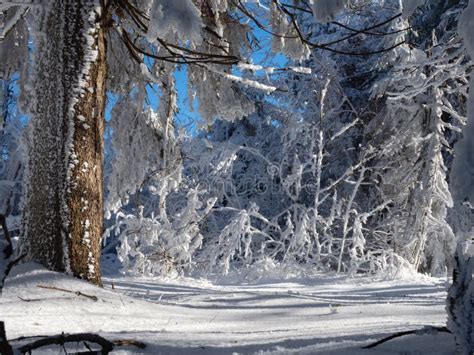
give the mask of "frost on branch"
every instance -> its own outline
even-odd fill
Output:
[[[108,191],[106,210],[109,218],[111,213],[117,212],[122,206],[127,204],[130,196],[134,194],[150,178],[163,177],[169,175],[167,182],[176,187],[180,180],[179,149],[176,145],[172,123],[167,122],[167,118],[162,111],[156,112],[149,108],[144,111],[137,103],[137,97],[133,95],[122,99],[115,105],[113,112],[113,118],[110,123],[112,131],[112,147],[113,151],[111,169],[108,175],[108,181],[107,185]],[[167,106],[164,101],[161,106]],[[171,126],[167,128],[167,123]]]
[[[336,16],[347,6],[349,0],[313,0],[312,8],[314,16],[317,22],[321,23],[325,23],[333,21]]]
[[[452,189],[455,199],[461,203],[465,202],[474,206],[474,174],[474,100],[471,93],[474,92],[474,77],[471,77],[470,86],[470,97],[468,103],[468,112],[469,116],[466,127],[462,130],[463,138],[455,145],[455,159],[453,165],[451,176],[452,182]],[[467,50],[471,58],[474,58],[474,4],[471,0],[469,5],[463,13],[459,21],[459,32],[463,38]]]
[[[414,13],[417,8],[425,3],[425,0],[403,0],[402,5],[402,13],[405,18],[409,17]]]
[[[202,36],[201,32],[203,25],[201,19],[201,13],[192,0],[153,0],[150,12],[150,22],[146,36],[149,42],[152,43],[159,37],[164,39],[170,35],[174,35],[184,42],[189,40],[193,43],[198,44],[202,42]]]
[[[232,121],[236,119],[240,119],[254,111],[254,105],[242,92],[238,86],[231,80],[225,77],[225,74],[220,74],[202,67],[188,67],[188,78],[190,87],[189,91],[191,99],[195,97],[198,101],[198,110],[200,114],[207,122],[211,123],[217,119]]]
[[[13,6],[4,12],[0,10],[0,80],[6,80],[10,78],[14,72],[21,70],[27,67],[28,57],[28,35],[27,24],[23,17],[25,12],[25,8],[21,6]]]
[[[149,217],[143,216],[144,206],[139,207],[138,215],[118,213],[116,217],[117,221],[114,227],[114,233],[119,235],[120,245],[118,249],[118,257],[122,264],[122,271],[134,274],[151,274],[167,276],[179,273],[185,268],[190,269],[192,265],[192,259],[195,252],[201,245],[203,238],[198,224],[210,211],[216,199],[209,199],[205,203],[201,203],[199,190],[190,189],[186,195],[179,199],[180,203],[176,204],[168,211],[164,204],[157,215],[153,211]],[[161,200],[168,198],[162,191]]]
[[[308,58],[311,52],[308,46],[302,42],[296,30],[288,18],[274,2],[270,6],[270,18],[269,20],[272,31],[275,34],[272,38],[272,50],[276,53],[280,52],[295,60],[303,60]]]
[[[423,21],[437,21],[438,32],[433,32],[432,38],[425,38],[420,44],[418,49],[402,46],[397,49],[398,58],[394,61],[389,73],[374,85],[372,100],[384,100],[385,109],[368,125],[368,131],[375,135],[374,144],[378,144],[380,155],[377,162],[380,167],[377,178],[382,197],[392,200],[392,212],[388,215],[389,223],[385,222],[393,239],[391,243],[400,255],[410,262],[414,267],[435,274],[441,274],[452,269],[452,260],[456,247],[456,239],[447,217],[449,209],[454,205],[448,185],[447,178],[451,162],[451,146],[465,119],[464,104],[466,97],[466,78],[469,68],[469,64],[460,44],[460,40],[451,27],[456,15],[454,11],[435,19],[429,17]],[[453,90],[459,94],[452,95]]]
[[[0,214],[7,216],[19,214],[18,203],[21,193],[20,183],[21,181],[24,163],[26,159],[24,139],[22,135],[22,125],[16,112],[15,116],[7,114],[8,118],[3,131],[0,131],[0,146],[5,147],[10,154],[4,155],[0,158]]]
[[[198,111],[208,124],[217,119],[229,121],[242,118],[254,111],[254,105],[235,81],[245,81],[233,75],[231,65],[214,64],[210,63],[205,65],[188,66],[188,98],[192,110],[194,99],[198,100]],[[199,51],[219,55],[230,55],[239,57],[242,49],[248,48],[247,30],[246,26],[234,20],[226,13],[227,7],[227,1],[213,1],[211,7],[202,4],[204,23],[210,30],[203,32],[203,42],[195,48]]]
[[[459,354],[474,354],[474,239],[471,219],[470,230],[458,234],[458,245],[455,258],[455,267],[453,273],[453,281],[448,294],[447,308],[449,316],[448,326],[455,336]],[[474,124],[474,78],[471,74],[468,104],[468,118],[466,127],[462,130],[463,136],[455,147],[455,157],[452,172],[452,187],[456,203],[464,203],[472,209],[474,205]],[[465,46],[472,60],[474,57],[474,2],[471,0],[461,16],[458,25],[458,30],[464,40]]]

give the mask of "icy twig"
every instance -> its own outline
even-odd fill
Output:
[[[53,286],[41,285],[37,285],[38,288],[42,288],[44,289],[60,291],[68,293],[72,293],[78,296],[82,296],[90,299],[94,301],[98,301],[98,299],[96,296],[92,295],[85,294],[79,291],[73,291]]]
[[[427,327],[425,327],[421,329],[417,329],[406,331],[395,333],[380,340],[376,342],[363,347],[361,348],[364,349],[370,349],[375,347],[386,342],[395,338],[407,335],[414,334],[421,335],[430,333],[434,331],[439,332],[451,333],[447,327],[446,327],[425,326]]]

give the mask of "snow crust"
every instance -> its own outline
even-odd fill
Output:
[[[284,354],[293,353],[312,354],[316,353],[333,354],[398,354],[402,353],[451,354],[454,344],[451,336],[439,334],[402,338],[371,350],[362,350],[361,347],[394,332],[421,328],[426,325],[442,326],[445,322],[444,300],[445,294],[445,282],[437,278],[414,282],[404,281],[375,281],[367,278],[350,279],[333,275],[322,275],[289,280],[269,279],[241,286],[194,279],[141,279],[113,276],[105,279],[105,288],[99,288],[63,274],[48,271],[35,264],[26,264],[15,268],[6,283],[3,296],[0,300],[0,314],[6,323],[7,337],[11,339],[21,336],[84,332],[96,332],[110,339],[127,338],[144,341],[148,347],[138,352],[150,354],[251,354],[255,353]],[[38,285],[57,287],[99,297],[97,301],[56,290],[37,288]],[[136,348],[126,348],[113,353],[123,354],[137,353]]]

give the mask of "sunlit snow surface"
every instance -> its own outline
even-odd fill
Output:
[[[142,353],[155,354],[342,354],[454,354],[454,342],[449,334],[418,335],[401,337],[367,351],[360,348],[394,332],[420,328],[426,325],[443,326],[446,320],[445,305],[445,279],[422,279],[415,281],[376,281],[365,278],[349,279],[338,276],[322,276],[281,281],[268,279],[245,285],[222,284],[217,285],[204,280],[182,279],[168,280],[127,278],[118,276],[105,278],[105,287],[101,289],[61,274],[51,272],[33,264],[17,267],[7,281],[3,296],[0,300],[0,319],[5,320],[8,339],[25,336],[83,332],[97,332],[109,339],[133,339],[145,342],[148,346],[144,351],[130,347],[117,349],[116,354]],[[98,301],[59,291],[38,288],[37,285],[53,286],[97,296]],[[57,349],[40,353],[59,353]],[[24,342],[12,342],[16,347]],[[115,290],[110,287],[113,281]]]

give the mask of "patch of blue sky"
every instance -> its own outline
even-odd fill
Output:
[[[187,65],[180,65],[174,74],[176,85],[178,104],[178,111],[175,120],[177,127],[185,129],[190,135],[197,135],[199,128],[199,124],[204,121],[198,111],[198,104],[197,100],[193,100],[189,97],[187,69]]]

